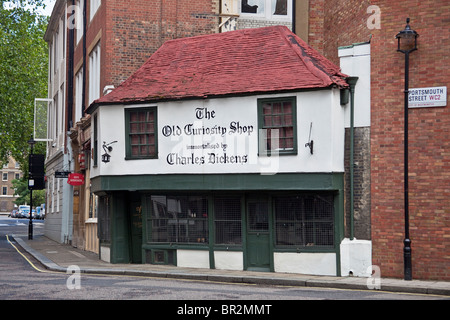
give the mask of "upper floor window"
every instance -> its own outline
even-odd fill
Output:
[[[149,108],[141,108],[125,109],[126,129],[126,159],[142,159],[157,158],[158,154],[157,149],[157,130],[156,107]]]
[[[258,101],[258,111],[259,127],[261,134],[259,138],[259,151],[261,155],[270,155],[276,153],[281,154],[297,154],[297,134],[296,111],[296,97],[284,97],[282,98],[260,99]]]
[[[91,0],[90,3],[90,20],[92,20],[101,4],[101,0]]]
[[[89,56],[89,104],[100,97],[100,84],[101,62],[101,47],[99,42],[91,52]]]
[[[76,36],[76,43],[78,44],[81,39],[83,35],[84,30],[83,29],[83,16],[84,4],[84,0],[76,0],[75,6],[76,6],[75,16]]]
[[[292,6],[291,1],[283,0],[241,0],[241,13],[246,16],[251,16],[264,18],[269,19],[286,18],[290,18],[292,10]]]

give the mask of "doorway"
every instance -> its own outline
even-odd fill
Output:
[[[132,194],[130,198],[129,205],[130,242],[130,255],[131,263],[135,263],[138,264],[142,263],[142,208],[140,196],[139,194]]]
[[[270,218],[269,201],[266,199],[252,199],[247,201],[246,205],[247,223],[247,270],[258,271],[272,271],[271,263],[272,257],[272,252],[270,242],[271,237],[270,232],[271,225]]]

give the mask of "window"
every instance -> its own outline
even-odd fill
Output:
[[[82,99],[83,95],[82,96],[83,80],[83,70],[84,69],[80,68],[80,71],[78,71],[75,77],[75,122],[79,121],[82,117],[84,111],[83,108],[83,103]]]
[[[241,202],[240,197],[221,197],[214,199],[214,209],[215,217],[214,221],[215,229],[215,243],[225,245],[242,245],[241,216]]]
[[[292,12],[291,3],[293,1],[283,0],[241,0],[241,12],[244,16],[249,17],[256,17],[270,19],[291,19],[291,10]]]
[[[323,195],[299,195],[275,197],[274,200],[276,239],[276,246],[315,247],[334,247],[334,206],[332,193]]]
[[[101,4],[101,0],[91,0],[90,3],[90,20],[92,20]]]
[[[75,5],[75,13],[76,37],[76,42],[74,43],[78,44],[81,39],[83,35],[84,30],[83,29],[83,16],[84,4],[84,0],[76,0]]]
[[[101,56],[101,48],[99,42],[91,52],[89,56],[89,104],[100,97],[100,88]]]
[[[198,196],[152,196],[150,202],[151,212],[151,219],[147,221],[149,230],[151,230],[151,234],[146,240],[150,242],[169,243],[176,243],[197,244],[208,243],[208,201],[206,197]]]
[[[2,195],[8,195],[8,191],[7,193],[8,188],[6,187],[2,187]]]
[[[97,114],[94,115],[93,124],[93,138],[94,142],[93,149],[93,165],[95,168],[98,164],[98,118]]]
[[[106,242],[110,242],[111,238],[110,225],[110,201],[109,196],[100,196],[98,199],[98,237],[100,241],[104,243]]]
[[[297,137],[296,114],[296,97],[290,97],[288,98],[262,99],[258,100],[258,113],[260,134],[259,141],[259,148],[260,155],[283,154],[297,154]]]
[[[126,127],[126,139],[127,143],[126,148],[126,159],[142,159],[157,158],[157,130],[156,107],[152,107],[150,108],[128,109],[125,110]]]
[[[3,173],[2,176],[2,181],[8,181],[8,173]]]

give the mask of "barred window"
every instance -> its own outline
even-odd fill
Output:
[[[242,244],[241,220],[241,204],[240,197],[221,197],[214,199],[214,208],[215,218],[214,222],[215,228],[215,244],[238,245]]]
[[[157,158],[157,148],[156,107],[148,108],[126,109],[125,111],[127,143],[126,150],[126,155],[127,159],[140,159]]]
[[[297,154],[296,119],[296,101],[295,97],[289,97],[287,98],[263,99],[258,100],[259,111],[259,129],[261,129],[260,144],[260,153],[269,155],[274,152],[281,154]]]
[[[151,232],[150,242],[191,243],[208,243],[208,201],[206,197],[196,196],[152,196],[150,202],[152,214],[150,220],[148,221]]]
[[[301,246],[332,247],[334,244],[334,214],[333,195],[308,195],[286,196],[278,197],[274,198],[275,219],[276,233],[276,246]]]

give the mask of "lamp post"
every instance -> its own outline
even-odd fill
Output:
[[[403,254],[404,254],[404,280],[412,280],[411,243],[409,232],[409,199],[408,192],[409,194],[408,171],[408,106],[409,84],[409,54],[416,50],[417,50],[417,39],[419,35],[416,31],[412,30],[409,24],[410,20],[409,18],[406,19],[407,24],[404,30],[400,31],[396,36],[398,40],[398,47],[397,51],[403,53],[405,56],[405,79],[404,102],[404,208],[405,212],[404,216],[405,224],[405,234]]]
[[[29,179],[28,186],[30,193],[30,214],[29,219],[28,238],[29,240],[33,240],[33,225],[32,218],[33,199],[32,195],[33,195],[34,182],[34,178],[32,173],[33,171],[33,149],[35,142],[36,141],[32,138],[28,141],[28,145],[29,144],[31,149],[29,157]]]

